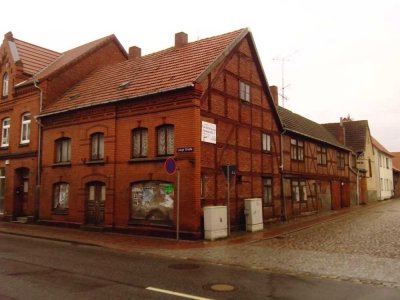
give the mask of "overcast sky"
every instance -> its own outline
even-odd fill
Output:
[[[282,87],[282,60],[284,60],[284,71],[285,95],[288,99],[283,106],[318,123],[338,122],[341,117],[349,116],[355,120],[368,119],[372,135],[390,151],[400,151],[400,0],[334,0],[330,1],[314,0],[250,0],[242,1],[208,0],[196,1],[160,0],[132,1],[126,0],[98,1],[70,0],[66,1],[50,0],[21,0],[17,1],[3,1],[1,5],[0,34],[12,31],[16,38],[57,51],[61,52],[110,34],[115,34],[125,48],[135,45],[142,48],[142,55],[173,46],[174,34],[181,31],[188,33],[190,41],[224,33],[248,26],[252,32],[269,84]]]

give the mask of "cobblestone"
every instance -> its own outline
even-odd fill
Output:
[[[349,214],[334,220],[313,226],[303,230],[280,236],[279,238],[268,239],[243,245],[231,245],[201,249],[172,250],[153,250],[150,252],[170,256],[181,257],[221,264],[228,264],[251,268],[326,278],[356,282],[362,284],[373,284],[400,288],[400,200],[391,200],[381,205]]]

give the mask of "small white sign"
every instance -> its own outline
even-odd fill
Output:
[[[216,144],[216,124],[211,123],[203,121],[202,122],[202,130],[201,141],[204,142]]]

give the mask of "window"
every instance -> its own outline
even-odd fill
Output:
[[[22,115],[21,122],[21,144],[26,144],[30,142],[30,124],[31,122],[30,117],[30,113],[26,113]]]
[[[296,139],[291,139],[291,159],[294,160],[304,160],[304,142]]]
[[[250,86],[247,84],[241,81],[239,83],[240,99],[244,101],[250,102]]]
[[[390,166],[389,163],[389,158],[386,158],[386,167],[388,170]]]
[[[7,97],[8,96],[9,84],[9,78],[7,73],[6,72],[3,76],[2,87],[2,95],[3,97]]]
[[[56,141],[56,153],[55,162],[58,163],[63,163],[70,162],[71,143],[69,138],[62,138],[57,140]]]
[[[263,200],[263,206],[271,206],[273,205],[273,201],[272,184],[272,179],[270,178],[263,178],[263,196],[262,194]]]
[[[104,134],[102,133],[95,133],[91,135],[91,160],[103,160],[104,158]]]
[[[5,147],[9,146],[9,141],[10,123],[10,118],[7,118],[3,120],[2,125],[2,132],[1,143],[1,147]]]
[[[174,126],[172,125],[164,125],[157,128],[157,155],[160,156],[173,155],[174,153]]]
[[[262,134],[262,151],[266,152],[270,152],[271,150],[271,136],[269,134],[263,133]]]
[[[302,202],[307,201],[307,197],[306,182],[303,180],[292,180],[291,184],[292,188],[292,200],[296,202]]]
[[[54,185],[53,194],[53,210],[67,210],[69,207],[69,184],[64,182],[59,182],[61,183],[57,183]]]
[[[337,168],[340,169],[344,169],[345,167],[345,154],[343,152],[339,152],[338,150],[337,155]]]
[[[317,146],[317,164],[324,165],[328,164],[327,163],[327,148],[321,146]]]
[[[148,132],[147,128],[137,128],[132,131],[133,149],[132,157],[135,158],[147,157],[148,145]]]

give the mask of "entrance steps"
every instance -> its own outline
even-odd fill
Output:
[[[29,217],[17,217],[15,221],[11,221],[14,223],[20,223],[25,224],[29,222]]]

